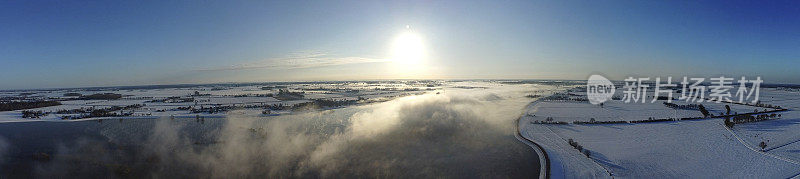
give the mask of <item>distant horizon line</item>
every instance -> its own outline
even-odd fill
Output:
[[[475,78],[471,79],[374,79],[352,80],[307,80],[285,81],[272,81],[250,82],[225,82],[203,83],[182,83],[160,84],[128,85],[91,86],[73,87],[54,87],[32,88],[0,89],[0,92],[29,91],[37,90],[50,91],[76,89],[101,89],[106,88],[129,89],[142,89],[169,88],[169,86],[173,86],[176,88],[201,86],[210,85],[228,85],[251,84],[249,85],[275,83],[279,84],[308,83],[333,82],[360,82],[383,81],[471,81],[488,80],[497,81],[508,80],[527,81],[525,80],[534,81],[585,81],[585,79],[525,79],[521,78],[517,79],[509,78]],[[764,83],[761,85],[766,87],[773,86],[786,85],[796,87],[800,87],[800,84],[796,83]],[[621,82],[624,80],[609,80],[613,82]]]
[[[16,91],[46,90],[85,89],[108,88],[126,88],[147,87],[170,86],[192,86],[215,85],[249,84],[279,83],[293,83],[326,82],[357,82],[380,81],[459,81],[463,80],[465,81],[488,80],[536,80],[543,81],[547,80],[560,81],[582,81],[575,79],[515,79],[507,78],[509,79],[497,78],[496,79],[490,78],[476,78],[470,79],[464,78],[466,79],[373,79],[351,80],[307,80],[285,81],[272,81],[250,82],[224,82],[202,83],[179,83],[157,84],[129,85],[119,85],[97,86],[62,87],[53,87],[31,88],[22,88],[0,89],[1,92]]]

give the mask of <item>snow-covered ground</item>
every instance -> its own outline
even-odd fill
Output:
[[[185,110],[157,112],[149,108],[172,109],[196,104],[192,102],[144,102],[147,106],[133,110],[153,112],[152,116],[136,116],[114,119],[98,118],[71,120],[53,120],[45,122],[28,122],[0,123],[0,137],[8,142],[9,150],[0,157],[9,156],[7,162],[0,162],[0,178],[8,175],[12,178],[32,178],[64,175],[59,172],[70,171],[69,176],[117,176],[120,169],[130,169],[125,177],[140,178],[152,177],[169,178],[208,176],[219,178],[241,177],[250,178],[301,178],[305,177],[388,178],[423,178],[427,177],[450,178],[532,178],[539,174],[539,162],[536,152],[514,138],[516,120],[525,110],[525,105],[536,99],[524,96],[531,94],[542,94],[553,86],[464,81],[419,87],[427,89],[406,90],[396,85],[385,85],[399,90],[361,89],[354,91],[337,84],[290,87],[293,91],[307,91],[309,98],[337,99],[346,98],[376,100],[376,102],[277,115],[260,115],[261,109],[235,109],[223,113],[201,114],[208,117],[221,116],[208,119],[196,119]],[[247,103],[243,100],[264,99],[266,103],[292,103],[311,99],[292,99],[284,101],[272,101],[278,98],[242,96],[213,95],[194,95],[195,99],[210,98],[221,98],[220,103]],[[133,103],[150,95],[134,90],[142,96],[125,96],[131,99],[68,101],[71,106],[111,105]],[[12,113],[8,117],[15,121],[31,121]],[[46,156],[52,159],[48,162],[41,162],[30,156]],[[255,88],[247,87],[238,93],[247,93]],[[175,119],[162,116],[166,114],[176,114]],[[232,94],[232,89],[222,89],[226,94]],[[335,89],[317,89],[321,86]],[[177,96],[187,98],[189,93]],[[208,92],[197,89],[202,94]]]
[[[642,120],[652,117],[674,118],[693,117],[703,116],[698,110],[675,110],[667,108],[662,103],[648,103],[632,105],[617,101],[606,102],[602,108],[596,105],[593,105],[587,102],[557,101],[543,101],[532,107],[527,113],[536,116],[529,116],[533,120],[545,121],[549,116],[555,121],[573,122],[574,121],[588,121],[593,118],[598,121],[619,121]]]
[[[444,82],[438,81],[385,81],[383,82],[335,82],[255,84],[238,85],[238,84],[179,86],[173,86],[159,87],[155,86],[133,87],[116,87],[73,89],[30,90],[8,91],[0,91],[0,102],[45,100],[52,101],[58,101],[63,105],[0,112],[0,122],[38,121],[43,120],[53,121],[62,120],[62,117],[77,114],[58,114],[58,110],[68,110],[92,108],[96,109],[107,108],[114,106],[120,107],[137,104],[145,106],[124,111],[133,113],[130,117],[157,117],[161,116],[192,117],[198,116],[209,117],[218,117],[226,114],[194,113],[184,108],[221,107],[231,107],[253,105],[291,105],[307,102],[318,99],[333,100],[357,100],[364,102],[386,101],[398,97],[410,95],[417,95],[442,89]],[[123,98],[112,100],[89,100],[81,99],[77,96],[67,96],[68,93],[76,93],[85,96],[95,94],[109,93],[120,94]],[[298,99],[288,99],[280,100],[273,96],[277,95],[280,89],[303,93],[303,97]],[[36,118],[22,118],[23,110],[40,111],[49,114]],[[236,112],[250,115],[260,115],[264,109],[250,107]],[[169,98],[177,98],[185,101],[161,101]],[[271,111],[278,114],[285,113],[292,111]]]
[[[766,145],[763,150],[771,154],[791,159],[795,161],[800,161],[800,107],[800,92],[796,91],[781,90],[769,88],[763,91],[760,100],[767,104],[779,105],[790,110],[776,113],[781,115],[780,119],[763,121],[752,123],[737,124],[731,129],[749,145],[757,147],[763,141]]]
[[[703,117],[702,113],[698,110],[678,109],[667,108],[663,103],[669,101],[665,100],[650,101],[654,98],[652,91],[649,90],[647,99],[643,104],[640,100],[638,103],[630,102],[627,103],[621,100],[612,100],[605,102],[603,106],[593,105],[586,101],[560,100],[552,100],[543,98],[537,105],[531,106],[528,112],[529,116],[533,120],[544,121],[549,118],[557,122],[569,122],[580,121],[585,122],[589,121],[593,118],[597,121],[634,121],[639,120],[675,118],[673,119]],[[678,93],[673,93],[674,100],[668,102],[678,105],[697,104],[702,104],[711,114],[718,115],[725,113],[727,104],[731,109],[731,114],[754,112],[754,110],[762,111],[767,108],[706,101],[702,102],[695,102],[676,99],[681,95]],[[585,92],[577,91],[570,91],[569,94],[574,97],[585,97]],[[615,96],[622,96],[622,89],[615,90]],[[662,93],[661,96],[667,96]]]
[[[602,107],[585,102],[567,101],[537,101],[528,106],[528,110],[519,122],[521,135],[535,142],[543,147],[549,156],[551,163],[551,175],[555,178],[600,178],[604,177],[639,178],[786,178],[797,177],[800,172],[800,136],[797,132],[800,128],[800,113],[791,110],[800,105],[800,93],[765,88],[762,92],[761,103],[779,105],[791,111],[777,112],[783,116],[779,119],[738,124],[731,131],[723,125],[723,118],[646,123],[598,124],[537,124],[532,121],[545,121],[549,116],[555,121],[573,122],[577,120],[586,122],[593,118],[597,121],[620,121],[643,120],[651,117],[660,119],[665,118],[703,117],[698,110],[677,110],[668,108],[659,101],[652,103],[625,103],[618,101],[609,101]],[[702,103],[713,115],[725,112],[725,105],[730,105],[733,113],[745,113],[766,108],[711,102]],[[590,152],[589,158],[567,143],[571,139]],[[766,152],[762,152],[758,144],[763,141],[767,141]],[[683,101],[673,101],[677,104],[687,104]]]
[[[778,119],[749,123],[737,124],[731,129],[726,128],[720,118],[647,123],[597,124],[538,124],[533,121],[573,122],[606,121],[631,121],[672,118],[676,119],[704,117],[700,111],[688,109],[672,109],[663,104],[663,100],[641,103],[626,103],[616,100],[607,102],[601,107],[584,101],[541,99],[527,106],[519,122],[520,135],[540,145],[549,156],[551,178],[608,178],[612,177],[635,178],[718,178],[722,177],[765,178],[786,178],[797,177],[800,172],[800,110],[800,92],[792,90],[765,88],[761,91],[761,103],[779,105],[790,110],[776,113],[782,116]],[[102,108],[140,104],[146,106],[126,111],[134,114],[122,118],[156,118],[173,116],[177,118],[223,118],[228,115],[247,116],[264,116],[265,107],[246,108],[216,113],[193,112],[185,108],[258,105],[293,105],[321,99],[330,100],[354,100],[367,103],[380,102],[411,95],[482,92],[487,89],[494,92],[479,97],[481,101],[512,99],[522,105],[538,98],[571,89],[576,86],[569,85],[543,85],[533,84],[521,85],[531,90],[519,90],[519,86],[514,86],[514,93],[505,93],[504,86],[513,83],[489,83],[478,81],[441,82],[437,81],[396,81],[384,82],[297,83],[274,85],[222,85],[145,89],[73,89],[0,92],[0,99],[43,99],[60,101],[62,105],[30,109],[51,113],[38,119],[22,118],[22,110],[0,112],[0,122],[20,122],[41,120],[54,121],[64,121],[56,111],[86,108]],[[729,105],[733,113],[744,113],[763,110],[769,108],[723,103],[701,102],[714,115],[726,112],[725,106]],[[66,92],[86,95],[105,93],[121,94],[123,98],[115,100],[86,100],[63,96]],[[295,92],[303,92],[303,98],[282,98],[277,96],[280,88]],[[589,157],[569,144],[570,138],[589,152]],[[291,110],[275,110],[271,115],[281,115],[295,113]],[[502,108],[516,115],[520,108]],[[692,103],[674,99],[674,104],[683,105]],[[582,92],[570,91],[569,96],[580,96]],[[168,99],[191,99],[187,101],[160,101]],[[762,150],[758,145],[765,141],[766,147]]]

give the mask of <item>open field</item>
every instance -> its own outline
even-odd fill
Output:
[[[97,117],[143,117],[150,118],[168,116],[193,118],[198,116],[213,117],[223,116],[222,112],[238,109],[240,113],[245,113],[251,115],[258,115],[266,111],[271,115],[276,115],[302,111],[296,109],[306,105],[315,108],[333,108],[351,105],[385,101],[404,96],[421,94],[441,89],[440,82],[426,81],[421,82],[413,81],[408,82],[392,81],[387,82],[345,82],[323,83],[274,83],[242,85],[236,84],[204,85],[154,87],[150,86],[138,87],[114,87],[100,88],[10,91],[0,92],[0,98],[1,102],[26,101],[58,101],[61,105],[30,109],[23,109],[0,112],[0,121],[7,121],[81,119]],[[110,115],[92,116],[87,115],[94,109],[131,106],[132,105],[142,105],[134,108],[109,111]],[[95,94],[113,94],[122,96],[115,99],[91,99],[87,97]],[[45,115],[30,118],[23,118],[22,112],[27,110],[41,112]],[[71,111],[77,109],[87,109],[79,112]]]
[[[762,121],[736,124],[730,129],[725,126],[721,117],[705,117],[697,110],[675,109],[667,107],[659,100],[654,103],[626,103],[619,101],[606,102],[603,107],[583,101],[559,100],[540,100],[529,105],[528,110],[519,123],[522,135],[545,148],[553,165],[552,175],[570,178],[599,177],[643,178],[656,177],[681,178],[749,177],[762,178],[791,178],[800,174],[800,153],[798,149],[800,137],[796,132],[800,127],[800,115],[791,109],[796,109],[798,96],[796,92],[767,88],[762,103],[785,106],[790,111],[774,112],[782,117]],[[732,114],[775,109],[725,103],[703,102],[711,114],[726,112],[724,105],[730,105]],[[670,118],[674,119],[660,122],[628,123],[631,121]],[[595,121],[621,121],[618,123],[588,123],[593,117]],[[583,151],[576,150],[568,141],[573,140]],[[542,120],[550,123],[565,122],[567,124],[540,124]],[[767,143],[763,152],[759,145],[763,141]],[[675,100],[674,104],[687,104]]]
[[[529,84],[512,84],[489,81],[454,81],[450,82],[388,82],[380,84],[357,83],[353,84],[292,84],[280,89],[262,89],[263,85],[231,87],[202,87],[157,89],[89,91],[85,94],[110,93],[123,94],[120,99],[98,100],[67,99],[61,95],[65,91],[27,93],[29,99],[60,100],[63,105],[25,110],[42,110],[50,113],[40,118],[23,118],[20,110],[2,112],[5,122],[0,123],[0,177],[18,178],[72,176],[76,177],[137,178],[209,177],[216,178],[240,177],[253,178],[332,177],[373,178],[387,177],[394,178],[443,177],[463,178],[478,177],[531,178],[539,175],[539,155],[515,137],[515,121],[533,99],[524,95],[555,88],[549,85]],[[74,119],[52,118],[59,109],[91,108],[103,109],[119,105],[128,105],[145,104],[141,107],[116,110],[109,113],[125,113],[131,115]],[[273,105],[245,107],[262,103],[284,105],[309,103],[307,106],[276,109]],[[95,115],[96,111],[81,111],[70,115]],[[219,111],[196,111],[208,107],[219,107]],[[7,97],[18,97],[20,92],[7,92]],[[191,98],[195,101],[180,101]],[[261,114],[268,109],[270,114]],[[260,94],[273,96],[254,96]]]

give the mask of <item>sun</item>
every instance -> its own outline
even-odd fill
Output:
[[[391,48],[391,60],[394,62],[406,64],[418,64],[422,62],[425,57],[425,53],[423,40],[418,34],[411,32],[404,32],[396,37],[393,42]]]

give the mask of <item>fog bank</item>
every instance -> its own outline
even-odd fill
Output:
[[[60,144],[52,161],[36,163],[36,176],[49,177],[62,175],[163,177],[329,177],[535,177],[538,171],[537,158],[531,149],[514,138],[514,122],[530,99],[523,96],[532,87],[491,84],[489,89],[448,89],[440,94],[434,93],[405,97],[382,103],[331,110],[265,118],[230,115],[227,119],[206,119],[206,121],[158,119],[151,122],[131,121],[100,129],[101,139],[88,138]],[[3,148],[0,140],[0,153]]]

